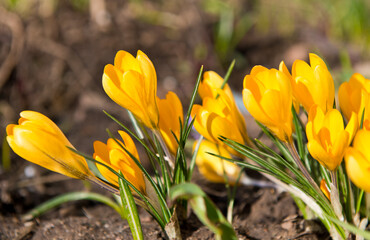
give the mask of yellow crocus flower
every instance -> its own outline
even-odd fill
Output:
[[[167,94],[165,99],[159,99],[157,96],[157,103],[160,117],[159,122],[159,129],[164,140],[170,152],[175,155],[178,147],[178,144],[173,134],[176,136],[179,141],[180,137],[180,120],[182,125],[184,125],[183,107],[179,98],[175,93],[170,91]]]
[[[335,94],[334,83],[331,75],[328,70],[326,65],[322,59],[316,55],[311,53],[309,56],[310,62],[310,66],[305,62],[301,60],[297,60],[293,63],[292,70],[292,82],[293,94],[296,99],[301,103],[307,112],[309,112],[311,107],[316,104],[325,112],[326,112],[333,108]]]
[[[365,130],[359,130],[354,139],[353,143],[353,147],[349,147],[345,155],[346,169],[347,173],[351,180],[355,185],[369,193],[370,193],[370,150],[369,146],[370,138],[370,132]]]
[[[237,123],[237,127],[243,138],[245,143],[251,145],[251,142],[248,136],[246,127],[245,120],[237,106],[232,92],[227,82],[221,90],[224,79],[215,72],[213,71],[208,71],[203,74],[203,79],[199,86],[198,92],[202,99],[211,98],[215,99],[220,97],[220,92],[223,92],[222,97],[225,99],[222,101],[226,102],[230,112],[232,116],[230,117],[235,125]]]
[[[211,153],[224,157],[228,158],[232,158],[230,154],[226,149],[219,145],[209,141],[203,140],[200,144],[196,158],[196,163],[199,170],[202,175],[208,180],[212,182],[219,183],[225,183],[224,171],[226,175],[230,184],[235,184],[238,176],[241,170],[240,167],[235,164],[225,160],[219,158],[219,157],[208,154]],[[197,144],[197,142],[194,142],[194,148]]]
[[[308,116],[308,122],[306,126],[306,132],[308,141],[307,146],[308,149],[313,158],[320,162],[323,166],[332,171],[336,169],[342,161],[345,152],[352,140],[358,128],[357,115],[353,113],[345,129],[344,127],[343,118],[339,111],[335,109],[330,110],[325,114],[323,110],[317,105],[313,105]]]
[[[155,69],[151,61],[140,49],[137,53],[137,57],[135,58],[129,53],[125,51],[118,51],[115,57],[114,65],[109,64],[105,66],[102,81],[104,90],[111,99],[121,106],[132,112],[136,118],[149,128],[155,128],[158,126],[159,116],[156,103],[157,83],[157,78]]]
[[[246,108],[253,117],[267,127],[281,140],[285,142],[291,141],[291,139],[293,128],[291,106],[292,108],[292,92],[290,80],[287,75],[275,69],[268,69],[262,66],[254,66],[250,74],[245,76],[244,81],[243,100]]]
[[[366,106],[370,107],[369,97],[370,89],[370,80],[366,79],[359,73],[355,73],[350,78],[349,82],[343,82],[339,88],[338,95],[341,110],[345,118],[348,120],[353,112],[357,114],[359,122],[360,123],[362,116],[364,110]],[[370,112],[365,110],[364,121],[365,122],[370,120]],[[366,126],[366,124],[363,125]]]
[[[243,144],[247,141],[248,137],[245,129],[240,129],[237,123],[239,120],[236,118],[237,114],[231,104],[233,104],[229,98],[223,91],[219,89],[219,98],[204,97],[202,105],[194,105],[191,114],[194,119],[195,116],[194,128],[203,136],[207,139],[215,143],[223,145],[223,142],[218,138],[224,137],[235,141],[239,143]],[[228,150],[235,154],[237,153],[230,148]]]
[[[133,141],[130,136],[126,133],[122,131],[118,131],[123,141],[123,142],[117,139],[118,143],[113,139],[111,138],[108,139],[107,144],[99,141],[94,141],[94,151],[93,158],[98,161],[107,165],[112,168],[117,172],[120,170],[126,179],[137,188],[140,192],[145,193],[146,188],[145,184],[144,177],[141,170],[130,156],[122,147],[123,147],[135,157],[139,161],[139,156],[135,145]],[[118,177],[106,167],[100,164],[96,164],[99,171],[109,182],[118,187]]]
[[[69,148],[75,149],[56,124],[47,117],[40,113],[33,111],[22,111],[20,114],[21,118],[19,120],[18,125],[12,124],[8,125],[6,129],[7,135],[7,140],[10,146],[16,154],[27,160],[50,170],[73,178],[86,179],[91,176],[86,162],[84,158],[70,150]]]

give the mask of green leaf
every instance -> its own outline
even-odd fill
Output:
[[[304,159],[305,152],[304,151],[304,143],[303,138],[304,128],[303,130],[301,123],[300,125],[300,120],[297,114],[293,105],[292,104],[292,109],[293,121],[295,128],[295,132],[297,136],[297,143],[299,155],[301,159]]]
[[[114,174],[120,179],[124,181],[137,193],[140,198],[145,204],[146,209],[157,221],[161,226],[163,228],[166,222],[163,221],[162,216],[158,210],[159,207],[164,211],[165,210],[169,212],[169,209],[165,206],[158,206],[152,204],[150,200],[154,199],[149,199],[145,196],[133,185],[119,174],[119,173],[109,166],[92,158],[89,156],[74,149],[68,148],[72,151],[84,157],[87,161],[91,161],[95,163],[103,166]],[[158,188],[155,184],[153,180],[134,156],[118,142],[117,142],[127,153],[143,171],[144,175],[145,184],[147,188],[152,187],[155,191],[155,195],[160,199],[164,197],[160,193]],[[96,181],[93,179],[87,179],[99,185],[104,188],[110,189],[106,186],[98,181]],[[104,182],[105,184],[109,184],[101,179],[99,179]],[[157,204],[163,203],[163,200]]]
[[[118,181],[119,182],[120,196],[122,203],[124,213],[129,224],[134,240],[139,240],[143,239],[143,235],[140,221],[139,216],[135,202],[129,186],[128,186],[127,182],[119,178]],[[119,170],[119,174],[123,177],[124,177],[120,171]]]
[[[125,216],[122,210],[118,204],[117,204],[109,198],[100,194],[88,192],[70,192],[72,193],[68,193],[60,195],[49,200],[41,204],[22,216],[22,219],[26,220],[30,220],[41,215],[50,210],[61,205],[61,204],[72,201],[85,200],[91,200],[100,202],[110,207],[111,207],[119,213],[124,220]]]
[[[171,188],[170,195],[171,199],[183,198],[188,200],[194,212],[202,223],[208,227],[211,231],[215,233],[217,239],[233,240],[237,238],[232,226],[226,219],[221,212],[216,206],[202,190],[197,185],[190,183],[184,183],[175,186]]]

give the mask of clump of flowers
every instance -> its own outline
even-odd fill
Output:
[[[13,151],[26,160],[70,177],[90,181],[103,187],[120,197],[125,218],[127,219],[135,239],[143,239],[136,203],[149,212],[171,239],[181,239],[181,234],[177,218],[185,218],[189,204],[200,220],[213,231],[218,239],[237,239],[231,224],[235,192],[239,184],[251,184],[261,187],[278,187],[294,195],[304,216],[315,216],[320,219],[334,239],[347,239],[354,235],[370,238],[370,233],[365,231],[370,215],[370,154],[367,145],[370,141],[370,81],[358,73],[353,75],[348,83],[343,83],[339,89],[339,106],[335,102],[335,93],[333,79],[324,61],[315,54],[309,54],[310,64],[300,60],[295,61],[290,72],[282,61],[278,69],[256,66],[244,77],[242,94],[245,107],[279,151],[274,151],[258,139],[249,139],[244,118],[237,106],[232,91],[227,83],[233,64],[224,78],[212,71],[203,72],[201,68],[188,110],[184,113],[182,103],[174,92],[169,92],[163,100],[157,96],[157,78],[155,68],[147,55],[139,50],[136,57],[125,51],[118,51],[113,64],[106,65],[102,80],[104,90],[111,99],[127,110],[135,126],[134,132],[109,114],[108,115],[126,131],[118,131],[120,138],[116,138],[108,131],[110,137],[107,142],[95,141],[92,157],[79,152],[68,140],[57,126],[48,117],[33,111],[22,111],[18,124],[10,124],[7,128],[7,140]],[[226,183],[229,199],[228,214],[226,219],[200,188],[190,183],[195,165],[207,181]],[[143,147],[154,171],[153,176],[142,165],[134,140]],[[253,180],[245,176],[244,167],[259,171],[274,183]],[[200,135],[193,145],[192,157],[186,151],[188,139],[193,126]],[[197,92],[201,98],[202,104],[194,104]],[[88,162],[96,165],[96,170],[89,169]]]

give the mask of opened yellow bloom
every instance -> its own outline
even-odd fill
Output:
[[[256,66],[252,69],[250,74],[245,76],[244,81],[243,100],[246,108],[253,117],[267,127],[282,141],[290,141],[293,129],[292,118],[293,118],[291,110],[292,104],[292,92],[290,80],[287,75],[275,69],[268,69],[262,66]]]
[[[118,131],[123,141],[123,142],[117,139],[118,143],[113,139],[111,138],[108,139],[107,144],[99,141],[94,141],[94,153],[93,158],[98,161],[107,165],[112,168],[117,172],[120,170],[126,179],[137,188],[140,192],[145,193],[146,188],[144,178],[142,172],[135,162],[130,156],[122,147],[123,147],[135,157],[139,161],[138,153],[135,145],[133,141],[130,136],[126,133],[122,131]],[[114,185],[119,186],[118,181],[118,177],[106,167],[100,164],[96,164],[99,171],[108,181]]]
[[[353,112],[357,114],[359,122],[360,123],[365,106],[369,107],[370,80],[364,78],[361,74],[356,73],[350,78],[349,82],[343,82],[339,88],[338,95],[341,110],[346,119],[348,120]],[[370,111],[365,110],[364,119],[364,126],[368,126],[370,119]]]
[[[230,154],[226,149],[221,146],[207,140],[203,140],[200,145],[196,159],[196,163],[201,174],[208,180],[212,182],[219,183],[225,183],[224,172],[228,179],[229,183],[234,184],[236,181],[239,174],[241,170],[240,167],[235,164],[225,160],[221,159],[220,158],[209,154],[210,153],[218,155],[224,157],[228,158],[232,158]],[[197,142],[195,142],[194,147],[196,146]]]
[[[194,119],[195,116],[194,126],[197,131],[203,136],[210,141],[223,145],[224,143],[218,138],[224,137],[235,141],[239,143],[243,144],[248,141],[248,137],[245,128],[239,128],[238,119],[238,114],[232,106],[233,104],[228,96],[224,92],[220,90],[218,98],[204,97],[202,105],[194,105],[192,111],[191,115]],[[227,148],[235,154],[237,153],[229,148]]]
[[[334,83],[331,75],[328,70],[326,65],[322,59],[316,55],[311,53],[309,56],[310,62],[310,66],[305,62],[301,60],[297,60],[293,63],[292,70],[292,84],[294,97],[301,103],[307,112],[309,112],[311,107],[316,104],[325,112],[326,112],[333,108],[335,94]]]
[[[345,152],[352,140],[358,128],[357,115],[353,113],[345,129],[344,127],[343,118],[339,111],[335,109],[330,110],[325,114],[321,108],[317,105],[314,105],[311,109],[308,116],[308,122],[306,126],[306,132],[308,141],[307,146],[308,149],[313,158],[319,161],[323,166],[332,171],[336,169],[342,161]]]
[[[370,150],[369,146],[370,138],[370,132],[365,130],[359,130],[354,139],[353,143],[353,147],[349,147],[345,155],[346,166],[346,170],[348,175],[353,183],[358,187],[364,190],[370,194]]]
[[[177,95],[173,92],[169,91],[167,94],[165,99],[159,99],[157,96],[157,103],[160,117],[159,122],[159,129],[164,140],[167,146],[171,153],[175,155],[178,147],[178,144],[173,134],[177,137],[178,141],[180,138],[180,133],[181,129],[180,120],[182,125],[184,124],[183,109],[181,102]]]
[[[75,149],[56,124],[42,114],[34,111],[24,111],[20,113],[19,125],[13,124],[8,125],[6,129],[7,135],[7,141],[14,152],[23,158],[31,162],[58,173],[74,178],[87,179],[90,174],[87,164],[84,158],[70,150],[69,148]]]
[[[102,82],[104,90],[111,99],[121,106],[127,109],[133,113],[137,119],[150,128],[154,128],[157,127],[159,119],[158,111],[156,103],[157,83],[157,79],[156,72],[152,63],[148,57],[143,52],[138,51],[136,59],[127,51],[118,51],[114,61],[114,65],[109,64],[105,66]]]

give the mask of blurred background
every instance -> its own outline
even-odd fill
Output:
[[[10,201],[4,190],[10,175],[25,179],[25,162],[10,151],[5,140],[5,126],[18,120],[20,111],[28,109],[38,111],[48,116],[57,123],[77,149],[92,155],[93,140],[107,141],[106,127],[113,132],[119,128],[102,112],[103,108],[124,122],[129,123],[126,111],[113,102],[103,91],[101,81],[104,65],[113,62],[116,52],[122,49],[135,54],[139,49],[145,52],[155,65],[158,77],[158,96],[163,98],[169,90],[177,93],[186,109],[200,66],[204,64],[205,70],[213,70],[223,76],[231,61],[236,59],[236,65],[229,82],[236,94],[241,94],[243,78],[254,65],[260,64],[270,68],[277,68],[282,59],[290,67],[295,59],[308,60],[308,54],[313,51],[326,61],[334,77],[337,86],[343,81],[347,81],[353,72],[358,72],[370,78],[370,1],[366,0],[259,0],[184,0],[180,1],[108,0],[0,0],[0,133],[2,160],[0,168],[0,182],[3,196],[0,207]],[[41,175],[48,171],[40,169]]]

